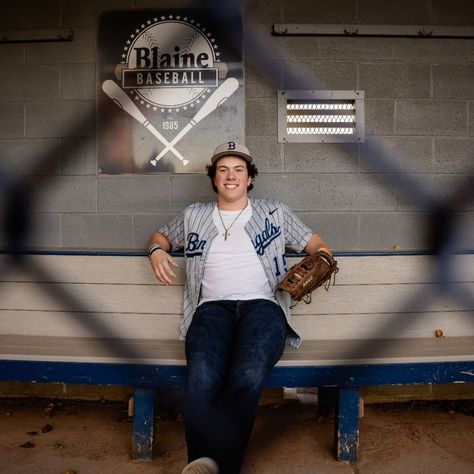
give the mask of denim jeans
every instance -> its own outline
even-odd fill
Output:
[[[285,315],[278,305],[268,300],[260,299],[244,301],[216,301],[202,304],[196,311],[186,337],[187,377],[184,407],[184,417],[189,461],[205,456],[215,459],[219,466],[221,474],[238,474],[240,469],[256,416],[261,392],[267,375],[280,358],[284,350],[287,332]]]

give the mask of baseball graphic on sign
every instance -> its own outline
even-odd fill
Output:
[[[137,99],[146,101],[155,110],[159,109],[163,112],[182,108],[193,107],[205,99],[210,87],[216,88],[218,80],[218,71],[216,58],[219,54],[217,45],[211,34],[198,26],[193,20],[183,19],[177,17],[146,26],[142,31],[132,33],[124,49],[126,67],[123,71],[122,81],[124,89],[133,89]]]

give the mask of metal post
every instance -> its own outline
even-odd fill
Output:
[[[135,390],[134,401],[133,432],[132,447],[132,457],[136,460],[153,460],[154,419],[155,389],[139,388]]]
[[[339,399],[337,413],[335,420],[335,440],[336,456],[339,461],[343,461],[352,462],[358,460],[359,430],[359,387],[341,387],[339,390]]]

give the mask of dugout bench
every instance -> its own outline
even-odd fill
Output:
[[[0,381],[14,381],[131,386],[135,388],[132,449],[134,459],[149,460],[153,455],[155,401],[160,388],[183,388],[185,376],[184,346],[178,335],[184,277],[182,257],[176,256],[180,264],[176,285],[165,287],[155,281],[146,257],[139,254],[85,254],[59,252],[24,256],[13,261],[7,254],[0,257]],[[340,268],[335,285],[327,292],[320,288],[314,294],[311,306],[301,302],[293,309],[293,322],[304,341],[299,351],[288,347],[266,382],[266,387],[319,387],[319,404],[335,404],[334,446],[337,460],[354,462],[358,457],[360,387],[385,385],[474,382],[474,306],[470,297],[467,302],[446,293],[436,280],[432,257],[425,255],[380,255],[336,255]],[[474,295],[474,254],[454,256],[458,279],[455,286],[469,295]],[[287,262],[290,267],[299,257],[290,257]]]

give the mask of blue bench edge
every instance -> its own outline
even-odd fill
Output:
[[[274,367],[266,382],[266,387],[309,387],[329,385],[338,386],[373,386],[406,384],[474,382],[474,361],[450,361],[444,362],[370,364],[359,364],[326,366],[290,367]],[[32,361],[28,360],[0,360],[0,380],[57,383],[90,384],[131,386],[146,388],[164,387],[171,388],[179,388],[184,386],[186,367],[181,365],[116,364],[104,363],[64,362]]]

